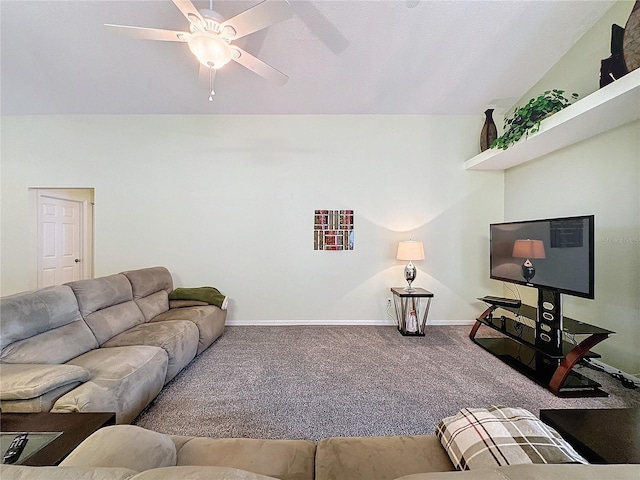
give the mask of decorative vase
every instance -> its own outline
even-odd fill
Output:
[[[493,109],[488,109],[484,112],[486,117],[481,133],[480,142],[480,147],[481,151],[485,151],[490,147],[493,141],[497,139],[497,129],[492,117]]]
[[[623,41],[623,51],[624,59],[628,72],[630,72],[640,67],[640,0],[635,2],[634,6],[625,26]]]

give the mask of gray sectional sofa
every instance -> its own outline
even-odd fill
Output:
[[[214,305],[205,305],[200,302],[179,302],[180,307],[172,308],[168,297],[173,288],[173,278],[165,267],[153,267],[6,296],[0,300],[0,406],[4,412],[80,412],[99,411],[116,413],[116,423],[130,423],[191,360],[211,345],[223,332],[227,312]]]
[[[59,466],[43,467],[13,466],[0,466],[2,480],[201,480],[556,480],[635,480],[640,478],[640,465],[525,464],[511,465],[467,471],[455,471],[452,463],[436,435],[373,437],[337,437],[325,439],[316,444],[306,440],[291,440],[170,436],[129,425],[117,425],[100,429],[78,446]]]

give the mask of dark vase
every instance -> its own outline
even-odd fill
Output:
[[[497,139],[497,129],[492,117],[493,109],[488,109],[484,112],[486,117],[481,133],[480,143],[480,147],[481,151],[485,151],[489,148],[493,141]]]

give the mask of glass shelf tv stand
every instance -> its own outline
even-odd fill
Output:
[[[600,384],[574,371],[573,368],[583,357],[598,358],[598,354],[589,350],[615,332],[562,316],[561,321],[551,330],[547,330],[549,336],[557,338],[557,344],[541,346],[537,340],[536,329],[543,323],[538,320],[538,308],[523,304],[518,306],[506,306],[490,305],[476,320],[469,335],[471,340],[532,380],[548,389],[558,397],[580,397],[609,396],[601,388]],[[479,337],[475,336],[482,325],[502,333],[500,336]],[[564,340],[567,335],[572,336],[587,336],[583,340],[575,344]],[[528,324],[537,325],[533,327]]]

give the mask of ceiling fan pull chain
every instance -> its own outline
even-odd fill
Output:
[[[208,99],[211,103],[213,101],[213,97],[215,94],[213,86],[215,74],[216,73],[213,67],[209,66],[209,88],[210,94]]]

